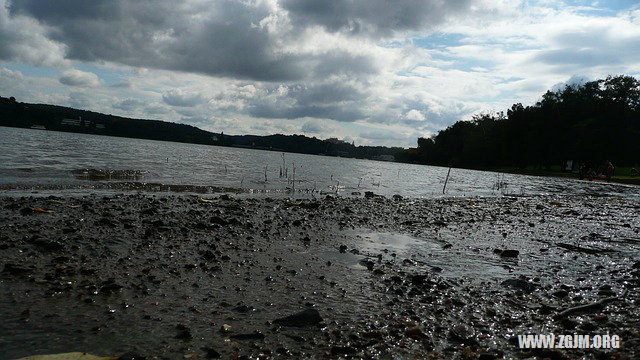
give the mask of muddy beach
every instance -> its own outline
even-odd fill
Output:
[[[394,197],[331,197],[296,200],[231,195],[139,194],[127,193],[114,195],[0,197],[0,358],[14,359],[29,355],[81,351],[99,355],[156,358],[484,358],[637,358],[640,354],[640,314],[638,290],[640,283],[640,204],[637,200],[611,197],[520,197],[417,199]],[[576,334],[616,334],[621,337],[620,349],[567,349],[523,350],[518,347],[517,335],[535,333]]]

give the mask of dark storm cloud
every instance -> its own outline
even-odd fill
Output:
[[[472,0],[399,0],[393,1],[381,0],[352,1],[348,0],[282,0],[282,6],[289,11],[291,17],[298,24],[313,24],[322,26],[332,32],[346,32],[354,35],[381,36],[388,36],[397,31],[405,31],[420,30],[438,25],[453,15],[458,15],[470,7]]]
[[[110,61],[135,66],[192,72],[216,76],[267,81],[291,81],[314,76],[323,77],[332,74],[371,74],[377,71],[371,60],[342,50],[336,50],[317,55],[298,53],[283,50],[283,44],[300,33],[301,28],[288,32],[270,32],[267,26],[260,26],[261,21],[273,15],[274,10],[264,3],[250,4],[246,2],[227,0],[204,2],[176,2],[168,0],[142,0],[138,1],[110,0],[89,1],[78,0],[45,1],[33,0],[12,1],[9,8],[10,14],[28,16],[48,26],[50,38],[66,46],[66,58],[84,61]]]

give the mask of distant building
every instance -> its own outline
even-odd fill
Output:
[[[62,121],[61,119],[60,125],[67,126],[75,126],[80,127],[81,125],[81,119],[63,119]]]
[[[103,130],[106,128],[104,124],[100,123],[96,123],[93,121],[85,121],[80,117],[77,119],[70,119],[66,118],[60,121],[60,125],[64,126],[77,127],[90,128],[94,128],[98,130]]]

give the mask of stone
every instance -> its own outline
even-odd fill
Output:
[[[503,250],[500,254],[501,257],[516,258],[518,257],[519,253],[519,251],[515,250]]]
[[[282,326],[295,327],[301,327],[312,326],[317,324],[323,321],[323,319],[318,311],[314,309],[304,309],[306,310],[285,317],[274,320],[274,323]]]

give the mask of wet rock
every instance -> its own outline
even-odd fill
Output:
[[[485,353],[480,353],[478,356],[478,360],[494,360],[499,358],[501,357],[497,354],[496,353],[484,352]]]
[[[333,346],[331,349],[331,354],[332,356],[345,355],[354,355],[358,352],[357,351],[354,347],[350,346]]]
[[[180,327],[180,325],[178,325],[178,332],[176,336],[176,339],[186,340],[190,340],[194,337],[193,336],[190,329],[188,327],[184,326],[185,327]]]
[[[536,285],[532,283],[522,279],[508,279],[501,282],[501,286],[502,285],[506,287],[511,287],[519,289],[529,293],[533,292],[536,288]]]
[[[221,357],[221,354],[217,351],[215,349],[208,347],[203,348],[206,354],[205,356],[208,358],[213,359],[217,359]]]
[[[228,221],[218,216],[214,216],[210,218],[210,222],[214,224],[223,225],[228,225],[229,223]]]
[[[404,334],[409,337],[416,338],[422,338],[426,336],[423,331],[421,327],[416,325],[417,326],[411,326],[405,329]]]
[[[373,261],[366,259],[364,259],[359,262],[360,265],[364,266],[370,271],[374,269],[375,264]]]
[[[557,298],[564,298],[568,296],[568,292],[565,290],[560,290],[553,292],[552,295]]]
[[[346,245],[340,245],[339,249],[340,253],[346,253],[346,252],[348,248]]]
[[[110,279],[108,280],[103,282],[102,286],[101,286],[99,291],[103,294],[108,295],[112,293],[120,291],[122,289],[122,285],[115,283],[114,279]]]
[[[38,235],[34,236],[28,240],[28,242],[44,250],[51,251],[58,251],[63,249],[64,245],[61,243],[57,241],[47,239],[42,237]]]
[[[20,266],[15,264],[9,263],[5,263],[2,273],[6,274],[17,275],[27,275],[32,273],[33,269],[28,268]]]
[[[232,328],[231,325],[225,324],[223,324],[220,328],[220,332],[224,333],[228,333],[230,332]]]
[[[372,198],[376,197],[376,193],[375,195],[372,191],[365,191],[364,196],[366,198]]]
[[[241,313],[247,313],[255,311],[256,309],[250,306],[245,305],[241,305],[233,308],[234,311]]]
[[[449,331],[448,338],[453,341],[461,342],[470,345],[478,345],[477,341],[473,338],[474,334],[472,328],[464,324],[458,324],[453,326],[451,330]]]
[[[206,260],[210,261],[215,260],[216,256],[212,251],[208,250],[206,250],[202,255],[202,257]]]
[[[395,194],[391,197],[395,200],[401,200],[404,198],[401,195]]]
[[[323,321],[323,319],[320,315],[318,311],[314,309],[307,309],[298,313],[274,320],[274,323],[282,326],[297,327],[301,327],[312,326],[317,324]]]
[[[130,351],[123,354],[118,357],[118,360],[145,360],[148,358],[136,352]]]
[[[426,283],[428,278],[427,275],[412,275],[411,278],[411,283],[416,286],[420,286]]]
[[[259,331],[258,332],[257,330],[252,333],[240,334],[231,335],[230,337],[231,339],[240,340],[263,340],[265,337],[265,335]]]
[[[503,250],[500,254],[501,257],[510,258],[517,258],[519,254],[519,251],[515,250],[507,249],[508,250]]]

